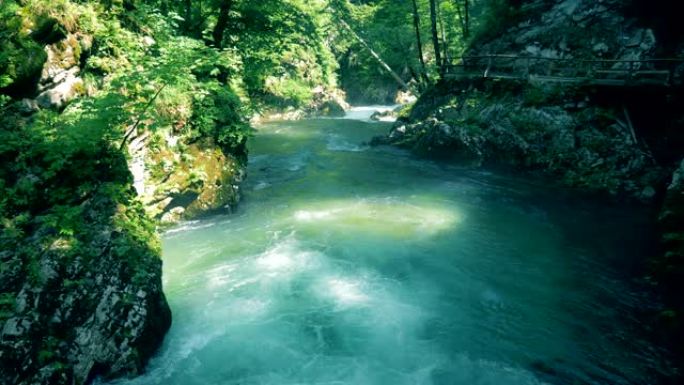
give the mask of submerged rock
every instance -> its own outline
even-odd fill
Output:
[[[389,122],[393,122],[397,120],[397,114],[395,111],[391,110],[380,110],[373,112],[373,113],[370,117],[370,119],[376,121]]]

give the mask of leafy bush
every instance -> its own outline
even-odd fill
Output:
[[[21,9],[15,1],[1,1],[0,6],[0,93],[7,93],[16,94],[21,93],[22,88],[32,88],[31,84],[35,82],[47,57],[41,46],[31,39],[24,27],[22,19],[19,14]]]
[[[516,1],[508,0],[484,0],[482,5],[480,5],[481,9],[479,16],[474,19],[478,22],[474,25],[472,41],[470,45],[473,46],[486,42],[499,36],[512,26],[517,24],[523,19],[524,15]]]

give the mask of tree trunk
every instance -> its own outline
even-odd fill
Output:
[[[424,60],[422,42],[420,30],[420,18],[418,10],[417,2],[416,0],[412,0],[413,10],[413,18],[416,35],[417,48],[418,52],[419,59],[421,66],[420,75],[424,83],[429,83],[429,79],[427,73],[426,65]]]
[[[368,43],[364,40],[353,30],[350,25],[340,18],[337,18],[342,26],[350,32],[354,38],[360,42],[369,52],[372,56],[381,66],[385,70],[389,73],[396,82],[400,85],[403,90],[409,90],[408,85],[404,81],[372,48]]]
[[[438,67],[441,75],[443,69],[442,64],[441,52],[438,33],[437,22],[436,0],[430,0],[430,11],[431,21],[432,39],[434,50],[436,63]]]
[[[465,39],[468,39],[470,34],[470,29],[469,16],[470,12],[469,7],[469,0],[464,0],[464,9],[465,19],[463,35]]]
[[[184,14],[185,22],[185,26],[186,32],[190,32],[192,28],[192,0],[185,0],[185,16]]]
[[[443,51],[442,66],[445,69],[447,65],[448,65],[450,61],[448,49],[449,47],[449,43],[448,36],[446,32],[445,25],[442,16],[441,11],[438,3],[437,7],[437,11],[438,21],[441,33],[441,42]]]
[[[223,0],[220,5],[218,19],[212,34],[215,46],[220,49],[222,46],[224,33],[227,27],[229,19],[229,14],[231,10],[233,4],[233,0]]]
[[[455,8],[458,14],[460,24],[463,38],[464,40],[468,39],[469,35],[469,0],[455,0]]]

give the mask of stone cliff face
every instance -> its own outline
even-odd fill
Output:
[[[133,155],[128,164],[134,178],[134,185],[140,198],[145,205],[149,215],[159,221],[163,225],[171,225],[183,219],[189,219],[205,214],[220,211],[229,211],[239,202],[240,196],[239,186],[245,176],[244,163],[231,154],[227,154],[211,142],[187,143],[187,139],[176,135],[170,130],[154,133],[145,133],[131,141],[129,152]]]
[[[126,204],[116,201],[104,192],[98,192],[95,196],[82,204],[84,220],[89,229],[73,238],[52,233],[48,226],[41,226],[22,248],[7,249],[0,253],[3,268],[0,274],[0,288],[3,293],[3,326],[0,332],[0,384],[84,384],[96,376],[113,377],[139,374],[147,361],[160,344],[171,323],[171,314],[162,290],[161,277],[161,262],[158,248],[147,241],[155,239],[154,228],[139,205],[131,200]],[[35,258],[27,257],[28,252],[35,253]],[[132,233],[132,223],[138,233]]]
[[[80,34],[69,34],[63,40],[45,47],[47,58],[38,85],[39,93],[35,100],[39,107],[44,108],[61,109],[70,101],[85,92],[83,80],[79,76],[81,71],[80,64],[83,52],[90,50],[92,43],[92,37]]]
[[[656,54],[658,43],[653,29],[645,26],[636,18],[625,16],[629,2],[622,0],[566,0],[544,1],[535,0],[526,2],[513,10],[510,16],[517,23],[507,28],[499,34],[488,34],[474,44],[469,51],[468,55],[491,54],[515,54],[551,58],[575,58],[623,60],[636,60],[649,58]]]
[[[684,290],[684,159],[673,174],[671,182],[668,187],[665,198],[659,217],[663,253],[655,256],[651,259],[654,283],[660,287],[665,296],[666,307],[658,317],[661,334],[664,341],[673,348],[680,357],[684,356],[684,300],[681,294]]]

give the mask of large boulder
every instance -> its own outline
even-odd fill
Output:
[[[139,196],[144,203],[148,214],[166,226],[205,214],[221,211],[229,211],[239,202],[240,196],[239,186],[245,175],[244,166],[236,157],[227,154],[209,140],[190,144],[184,143],[184,139],[175,135],[171,130],[163,130],[154,134],[154,138],[148,138],[149,133],[131,141],[129,151],[133,157],[128,166],[134,177],[134,184]],[[152,146],[146,145],[146,141],[155,141],[156,145]]]
[[[40,108],[61,110],[72,100],[83,93],[85,88],[82,78],[79,77],[81,71],[80,66],[82,52],[89,50],[92,44],[92,37],[78,34],[69,34],[63,39],[55,43],[45,46],[45,51],[47,58],[38,83],[38,94],[36,101]]]
[[[308,115],[314,116],[333,117],[345,117],[346,111],[350,108],[349,104],[345,101],[345,94],[339,90],[329,90],[322,87],[316,87],[313,91],[313,102],[308,108]]]
[[[74,236],[55,234],[37,218],[38,231],[25,241],[23,246],[2,251],[2,256],[0,309],[0,385],[50,384],[55,385],[84,385],[97,376],[108,378],[141,374],[146,362],[161,343],[171,323],[171,314],[162,290],[161,261],[157,247],[149,244],[157,238],[141,207],[132,201],[128,204],[118,203],[103,193],[99,193],[84,204],[82,213],[89,230]]]

